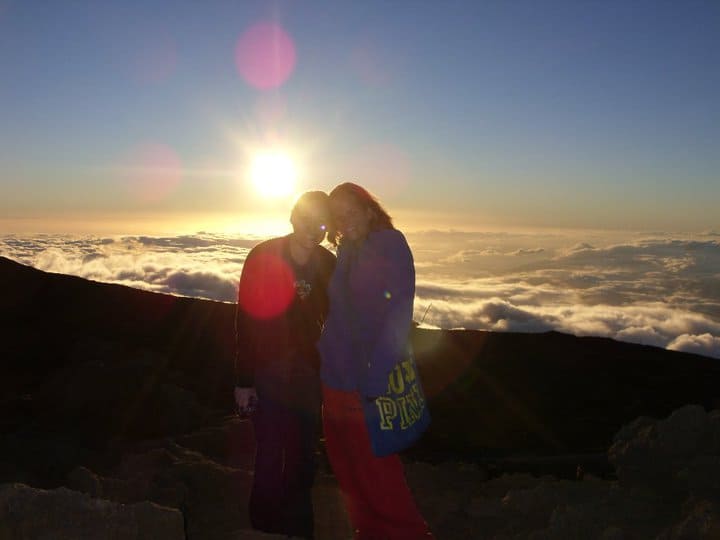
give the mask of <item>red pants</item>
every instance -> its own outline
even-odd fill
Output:
[[[337,391],[323,385],[323,424],[328,457],[343,496],[355,533],[355,538],[365,540],[427,540],[433,538],[424,519],[420,514],[405,480],[403,465],[397,454],[379,458],[373,455],[358,392]]]

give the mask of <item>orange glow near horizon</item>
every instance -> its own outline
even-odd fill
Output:
[[[0,220],[0,231],[6,234],[48,234],[173,235],[194,234],[202,232],[265,238],[287,234],[292,230],[289,219],[293,198],[285,199],[260,199],[255,202],[257,206],[255,211],[239,210],[235,212],[139,212],[135,213],[117,212],[86,212],[78,211],[52,214],[40,212],[18,216],[3,216]],[[489,230],[506,231],[512,228],[484,224],[469,216],[460,214],[448,215],[444,213],[399,209],[395,211],[390,208],[395,225],[405,233],[428,230]]]
[[[258,214],[239,212],[235,214],[165,214],[161,215],[112,213],[102,214],[77,213],[51,216],[45,215],[0,218],[0,230],[4,234],[67,234],[90,235],[186,235],[204,232],[209,233],[265,238],[287,234],[291,231],[289,211]]]

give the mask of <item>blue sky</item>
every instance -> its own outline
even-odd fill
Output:
[[[302,170],[299,188],[328,188],[349,177],[372,188],[391,209],[442,227],[446,221],[454,227],[511,226],[704,230],[719,229],[720,161],[720,3],[712,1],[438,2],[320,2],[142,1],[107,2],[0,0],[0,212],[9,218],[121,215],[129,220],[142,213],[181,219],[186,215],[286,211],[287,202],[259,201],[242,179],[251,152],[270,143],[282,145],[297,157]],[[263,91],[246,82],[236,68],[235,49],[242,34],[261,20],[280,24],[295,44],[296,64],[286,83]],[[149,198],[128,188],[128,164],[150,144],[168,151],[175,171],[165,188]]]

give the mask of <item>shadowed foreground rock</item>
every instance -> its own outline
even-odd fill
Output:
[[[123,505],[95,498],[63,488],[48,491],[33,488],[20,484],[8,484],[0,486],[0,540],[35,539],[73,540],[94,538],[110,540],[181,540],[185,538],[182,514],[177,510],[146,502]]]
[[[582,481],[559,480],[551,476],[537,477],[521,474],[507,475],[484,481],[482,471],[467,465],[449,464],[438,466],[415,464],[407,467],[410,485],[414,488],[420,506],[440,539],[478,538],[500,540],[654,539],[661,540],[717,540],[720,536],[720,472],[717,455],[720,438],[720,411],[706,412],[701,406],[689,405],[674,412],[666,419],[641,418],[619,431],[609,452],[610,459],[618,468],[618,481],[604,481],[587,474]]]
[[[650,488],[679,496],[716,496],[720,487],[720,411],[707,412],[700,406],[687,406],[673,412],[667,419],[657,421],[644,417],[639,418],[618,433],[609,452],[610,461],[615,465],[618,478],[623,486],[632,487],[636,486]]]
[[[195,540],[228,540],[277,537],[251,531],[247,507],[252,481],[254,442],[250,421],[229,417],[220,425],[179,437],[144,441],[128,447],[119,463],[100,474],[87,467],[77,467],[68,474],[65,485],[76,491],[118,503],[132,503],[145,500],[181,511],[184,518],[186,539]],[[316,509],[317,538],[331,540],[351,537],[334,479],[327,474],[327,467],[322,467],[318,472],[314,494]]]
[[[419,462],[406,463],[407,479],[422,512],[439,540],[489,539],[494,540],[568,540],[587,539],[610,540],[715,540],[720,538],[720,476],[717,469],[717,442],[720,438],[720,411],[706,412],[700,407],[687,405],[663,420],[641,418],[620,430],[608,454],[618,469],[618,480],[607,481],[586,473],[582,480],[559,479],[550,475],[506,474],[491,479],[485,466],[451,461],[435,465]],[[178,437],[143,441],[127,449],[119,463],[101,473],[86,467],[77,467],[67,475],[66,487],[48,492],[8,483],[0,488],[0,540],[30,540],[50,538],[176,538],[211,540],[242,540],[282,538],[249,530],[247,503],[250,489],[253,443],[249,422],[229,417],[220,425]],[[318,471],[314,493],[317,540],[346,540],[352,537],[337,486],[324,461]]]

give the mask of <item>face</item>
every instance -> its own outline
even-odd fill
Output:
[[[331,200],[330,204],[332,215],[338,230],[343,238],[353,241],[361,241],[365,239],[370,231],[373,215],[372,210],[364,206],[351,195],[339,195]]]
[[[306,248],[311,248],[323,241],[327,230],[327,224],[329,217],[325,210],[310,207],[298,211],[292,221],[293,229],[295,238],[299,244]]]

